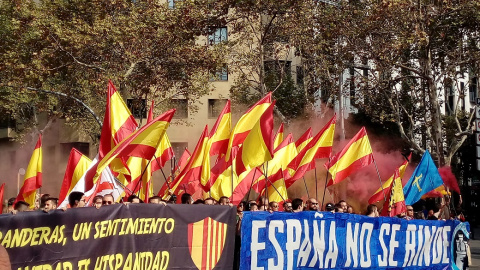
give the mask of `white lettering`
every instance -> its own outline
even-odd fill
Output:
[[[361,257],[360,264],[362,268],[370,267],[371,265],[371,258],[370,245],[371,237],[374,225],[371,223],[364,223],[361,230],[360,237],[360,251]],[[367,233],[366,238],[365,240],[365,233]]]
[[[300,237],[302,229],[301,224],[299,220],[289,219],[290,220],[286,220],[287,226],[287,239],[286,243],[287,257],[287,269],[293,269],[294,251],[299,249],[300,243]]]
[[[352,256],[353,258],[353,267],[357,267],[358,265],[358,239],[359,223],[354,224],[354,232],[352,232],[352,224],[348,221],[346,228],[346,258],[345,267],[350,267],[350,266],[352,262]]]
[[[389,261],[389,266],[397,266],[398,262],[394,260],[395,248],[399,247],[399,242],[395,239],[396,237],[396,232],[400,230],[400,224],[392,224],[392,230],[389,248],[390,253],[388,263]]]
[[[283,269],[284,261],[284,256],[281,248],[276,238],[276,233],[283,233],[284,231],[284,225],[283,221],[279,220],[272,220],[269,224],[269,239],[275,249],[276,253],[277,260],[277,264],[275,264],[275,258],[269,258],[268,261],[268,269]]]
[[[265,248],[265,242],[259,242],[259,230],[266,227],[266,220],[253,220],[252,222],[252,226],[251,247],[250,245],[251,253],[251,268],[257,270],[262,270],[265,268],[263,267],[259,267],[257,266],[258,262],[258,251],[266,249]]]
[[[382,251],[382,255],[378,255],[378,263],[380,267],[383,267],[388,266],[388,260],[387,262],[388,256],[388,251],[386,245],[385,246],[384,236],[390,234],[390,224],[386,223],[383,223],[380,228],[379,234],[379,238],[380,244]]]

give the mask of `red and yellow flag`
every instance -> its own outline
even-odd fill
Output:
[[[308,128],[306,132],[297,140],[295,144],[297,148],[297,151],[300,153],[307,144],[311,141],[313,136],[312,135],[312,131],[311,127],[309,128]]]
[[[209,217],[188,225],[188,245],[191,258],[197,268],[201,270],[213,270],[220,259],[226,242],[227,232],[227,224],[213,220]]]
[[[59,204],[66,200],[68,196],[77,183],[88,169],[92,161],[75,148],[72,148],[69,157],[60,192],[59,197]]]
[[[275,136],[274,143],[274,149],[278,149],[277,148],[283,140],[284,128],[284,123],[281,123],[281,124]]]
[[[0,187],[0,209],[4,210],[3,209],[3,205],[4,191],[5,183],[3,183]]]
[[[238,146],[243,143],[250,131],[258,121],[263,114],[269,107],[272,101],[272,94],[270,91],[268,94],[256,103],[239,119],[232,132],[229,141],[229,143],[225,159],[229,162],[232,147]]]
[[[138,125],[124,101],[111,81],[109,79],[107,98],[107,103],[100,140],[99,149],[99,159],[102,159],[114,147],[138,128]]]
[[[185,149],[177,164],[172,173],[173,174],[179,174],[185,168],[188,163],[189,159],[191,158],[191,154],[186,147]],[[167,180],[162,186],[158,193],[158,196],[163,197],[161,198],[166,199],[168,195],[168,189],[172,187],[171,184],[174,180],[172,178],[176,179],[174,178],[176,177],[171,177],[174,175],[167,177]]]
[[[129,157],[137,157],[149,160],[152,159],[167,129],[176,109],[172,109],[154,119],[153,121],[145,125],[141,129],[137,130],[124,140],[113,148],[99,163],[96,171],[95,180],[98,179],[99,175],[105,167],[110,165],[114,159],[126,159]]]
[[[374,161],[373,152],[364,126],[339,153],[332,157],[329,163],[328,161],[325,165],[332,177],[329,181],[327,185],[328,186],[338,183],[343,180],[353,172],[371,164]]]
[[[230,100],[228,100],[218,118],[209,134],[210,139],[209,140],[209,150],[208,154],[211,156],[225,154],[227,150],[231,132],[231,104]]]
[[[382,212],[381,216],[388,216],[393,217],[402,213],[406,213],[406,206],[405,199],[403,191],[402,181],[399,170],[397,168],[392,178],[394,178],[389,189],[390,189],[390,196],[385,203]]]
[[[23,184],[16,198],[15,203],[19,201],[24,201],[30,204],[30,209],[35,208],[36,192],[42,185],[42,135],[40,134],[37,142],[26,171]]]
[[[322,128],[315,137],[311,139],[309,143],[305,146],[293,161],[287,166],[296,172],[286,180],[286,186],[289,187],[297,180],[303,177],[307,171],[311,170],[315,168],[315,160],[319,158],[326,158],[330,157],[332,149],[335,130],[336,118],[335,114],[332,119]]]
[[[369,204],[373,204],[381,200],[385,200],[384,195],[384,191],[386,193],[385,194],[389,194],[391,190],[390,189],[395,176],[395,172],[391,177],[382,184],[382,187],[377,190],[368,201]],[[401,166],[396,169],[397,172],[397,169],[399,173],[399,177],[402,179],[408,165],[409,161],[411,158],[412,154],[411,153],[407,160],[404,161]]]

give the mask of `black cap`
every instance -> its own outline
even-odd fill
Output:
[[[334,204],[331,203],[327,203],[325,207],[325,210],[328,211],[333,211],[335,209]]]

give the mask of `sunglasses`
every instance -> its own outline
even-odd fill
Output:
[[[105,205],[110,205],[114,203],[110,201],[109,201],[103,201],[104,206]]]

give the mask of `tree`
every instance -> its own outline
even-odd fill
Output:
[[[331,16],[324,17],[322,13],[313,15],[315,27],[321,33],[323,29],[335,33],[330,37],[325,34],[319,34],[332,44],[341,49],[324,54],[318,49],[313,56],[326,59],[331,55],[336,61],[336,66],[351,68],[355,71],[353,83],[358,90],[355,95],[356,106],[375,121],[382,122],[392,121],[397,125],[400,136],[415,150],[422,153],[428,148],[440,166],[450,165],[453,156],[472,131],[473,113],[461,111],[460,103],[468,86],[468,82],[462,85],[463,76],[478,77],[479,49],[480,1],[469,1],[465,0],[449,1],[422,0],[418,1],[403,0],[389,1],[364,0],[344,2],[336,8],[331,10]],[[457,91],[458,101],[453,108],[447,98],[449,91]],[[358,65],[369,67],[368,76],[359,72]],[[442,106],[447,109],[447,119],[441,110]]]
[[[223,24],[227,10],[222,4],[205,1],[177,1],[175,8],[169,8],[167,3],[156,1],[107,0],[93,1],[82,0],[24,1],[0,1],[0,31],[2,37],[0,41],[0,91],[1,111],[16,119],[31,121],[38,112],[47,112],[52,117],[64,117],[83,124],[94,134],[99,134],[100,128],[85,107],[89,107],[98,114],[103,113],[107,81],[111,78],[123,96],[138,99],[155,99],[157,103],[168,107],[170,98],[183,97],[193,101],[208,92],[208,75],[218,69],[223,60],[220,47],[207,46],[198,42],[200,36],[207,35],[210,27]],[[68,97],[74,97],[85,103],[74,102]],[[39,88],[48,91],[38,92]]]

